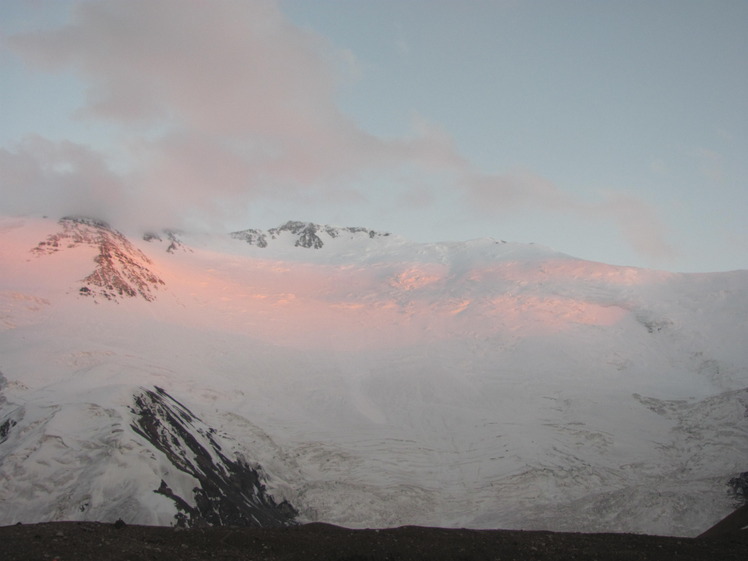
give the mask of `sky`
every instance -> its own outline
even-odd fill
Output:
[[[742,0],[100,0],[3,0],[0,4],[0,214],[93,215],[127,231],[169,227],[221,231],[275,227],[290,219],[370,228],[425,242],[465,240],[485,237],[544,245],[577,257],[608,263],[690,272],[748,269],[748,1]]]

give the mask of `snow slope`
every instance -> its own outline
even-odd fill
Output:
[[[735,506],[728,482],[748,468],[748,271],[690,275],[605,265],[579,260],[544,247],[491,240],[422,244],[370,230],[290,223],[266,232],[251,230],[218,237],[169,231],[128,238],[95,221],[8,217],[0,219],[0,488],[0,524],[65,519],[110,520],[173,525],[181,511],[172,497],[157,492],[163,480],[189,508],[197,508],[201,472],[180,470],[173,457],[133,429],[135,398],[161,388],[197,420],[184,430],[203,443],[191,463],[201,454],[226,470],[235,463],[254,468],[262,491],[249,502],[293,505],[302,520],[319,520],[357,528],[410,524],[698,535]]]

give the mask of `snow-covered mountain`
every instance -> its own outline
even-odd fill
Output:
[[[0,225],[0,524],[53,520],[124,520],[132,523],[197,525],[214,523],[276,525],[317,520],[358,528],[408,524],[696,535],[744,501],[748,447],[748,271],[706,274],[677,274],[583,261],[539,246],[492,240],[423,244],[362,228],[340,228],[291,221],[277,228],[211,236],[167,230],[129,238],[95,219],[2,218]]]

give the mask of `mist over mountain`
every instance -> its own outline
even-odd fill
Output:
[[[93,520],[165,525],[231,524],[269,526],[319,520],[351,527],[418,525],[697,535],[745,501],[744,474],[748,469],[748,272],[680,274],[584,261],[541,246],[486,239],[425,244],[358,226],[340,227],[293,221],[265,230],[251,228],[219,236],[164,229],[129,238],[107,223],[88,218],[53,219],[0,217],[0,476],[1,524],[58,520]]]

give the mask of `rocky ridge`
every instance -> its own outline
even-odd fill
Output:
[[[177,230],[169,229],[162,229],[163,239],[161,234],[154,232],[146,232],[143,236],[143,240],[147,242],[152,242],[156,241],[160,242],[167,241],[168,245],[165,252],[173,254],[178,251],[187,252],[192,252],[192,250],[183,243],[180,236],[181,232]]]
[[[278,239],[283,234],[290,234],[296,247],[319,249],[325,245],[325,238],[332,239],[346,236],[350,238],[361,236],[365,236],[369,238],[386,237],[391,234],[384,233],[360,227],[339,227],[327,225],[321,225],[309,222],[289,221],[281,226],[264,231],[257,229],[250,229],[234,232],[230,234],[232,238],[241,240],[261,248],[267,248],[270,241]]]
[[[65,217],[59,221],[62,231],[48,236],[46,240],[39,242],[32,252],[38,256],[48,255],[59,251],[66,247],[71,248],[81,245],[87,245],[98,249],[98,255],[94,258],[95,270],[81,280],[80,294],[86,296],[99,296],[109,300],[124,298],[141,297],[149,302],[155,299],[155,291],[166,283],[150,269],[151,261],[143,252],[133,246],[125,236],[102,221],[84,217]]]
[[[218,441],[216,431],[197,418],[186,406],[176,400],[159,386],[153,390],[144,389],[134,396],[132,430],[161,452],[177,470],[194,478],[198,484],[193,490],[193,497],[183,497],[176,494],[168,482],[162,479],[160,487],[153,491],[173,500],[178,512],[175,516],[175,525],[180,527],[219,526],[279,527],[293,525],[297,513],[287,500],[277,503],[264,486],[261,466],[252,466],[240,455],[231,460]]]

